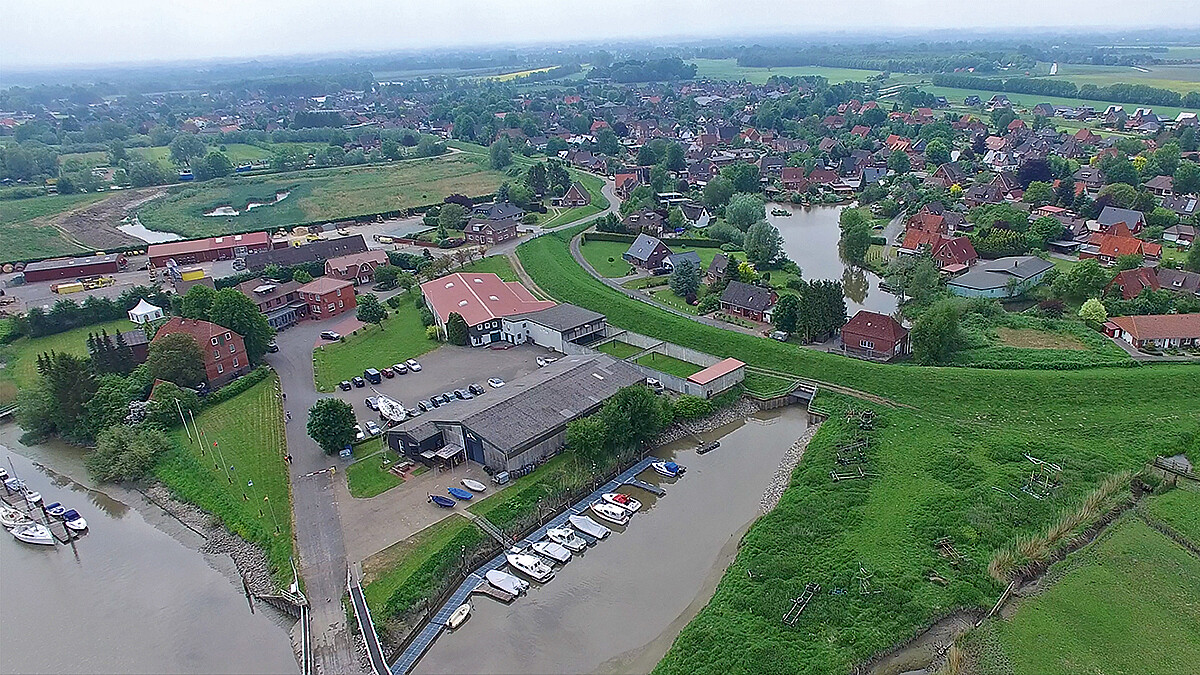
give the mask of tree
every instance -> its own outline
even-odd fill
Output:
[[[160,457],[170,451],[174,446],[163,431],[152,427],[131,427],[119,424],[106,429],[97,436],[95,449],[86,455],[84,462],[90,475],[97,480],[105,482],[138,480],[146,476],[154,466]]]
[[[840,243],[842,253],[846,260],[852,264],[862,266],[865,262],[866,255],[870,248],[872,236],[870,225],[865,221],[855,222],[842,230]]]
[[[1075,197],[1075,187],[1074,180],[1068,177],[1060,180],[1058,188],[1055,191],[1055,197],[1058,204],[1064,208],[1070,208],[1073,206]]]
[[[1120,271],[1136,269],[1142,265],[1143,259],[1142,255],[1138,254],[1126,254],[1122,255],[1119,255],[1116,260],[1116,269]]]
[[[292,275],[292,280],[301,284],[305,284],[313,280],[313,276],[306,269],[296,269]]]
[[[216,294],[216,290],[200,284],[191,287],[183,297],[181,314],[184,318],[195,319],[207,319],[209,315],[209,310]]]
[[[776,263],[782,256],[783,239],[778,229],[765,221],[760,221],[750,227],[746,234],[743,247],[747,255],[747,259],[760,269],[765,269]]]
[[[744,232],[753,224],[762,221],[766,218],[765,205],[761,197],[757,194],[745,193],[739,193],[732,196],[725,208],[725,221]]]
[[[172,159],[177,164],[181,165],[186,164],[191,160],[202,155],[206,147],[204,142],[194,135],[185,133],[177,136],[170,142],[169,147]]]
[[[266,352],[268,343],[275,337],[275,332],[253,301],[235,288],[224,288],[217,292],[209,311],[209,320],[238,334],[243,338],[249,362],[257,363]]]
[[[607,401],[599,413],[608,433],[608,448],[619,454],[627,450],[639,450],[656,437],[672,420],[672,414],[669,408],[669,398],[656,396],[649,388],[642,385],[633,385],[620,390]]]
[[[595,134],[597,149],[600,153],[607,155],[614,156],[619,154],[621,150],[621,146],[618,138],[613,130],[609,128],[602,128]]]
[[[761,191],[759,166],[745,162],[736,162],[721,169],[720,176],[729,181],[736,192],[751,193],[756,193]]]
[[[1031,224],[1029,230],[1026,234],[1026,239],[1031,247],[1044,250],[1049,242],[1057,240],[1061,235],[1063,230],[1063,226],[1061,222],[1055,218],[1051,217],[1040,217]]]
[[[781,294],[775,306],[773,313],[774,322],[777,329],[790,333],[795,331],[798,323],[799,315],[799,298],[795,295],[789,293]]]
[[[951,161],[951,156],[950,149],[942,139],[934,139],[927,144],[925,152],[927,160],[934,166],[939,166]]]
[[[438,216],[438,221],[439,227],[449,230],[461,230],[467,219],[467,210],[461,205],[453,203],[443,205]]]
[[[544,163],[537,163],[530,167],[526,175],[526,181],[531,191],[537,196],[541,196],[545,194],[548,188],[548,174]]]
[[[171,333],[157,338],[149,346],[147,364],[152,377],[174,383],[184,387],[193,388],[206,380],[206,373],[201,348],[190,334],[183,333]]]
[[[399,276],[401,272],[400,268],[390,265],[381,265],[375,268],[374,275],[374,280],[379,286],[385,290],[390,290],[397,286]]]
[[[732,183],[727,179],[721,176],[715,176],[703,187],[702,196],[705,204],[711,212],[725,206],[730,200],[734,193],[734,188]]]
[[[911,331],[912,348],[915,359],[922,364],[935,364],[947,361],[959,343],[959,311],[956,301],[952,299],[945,299],[935,303],[918,318]]]
[[[462,346],[466,346],[469,341],[469,329],[463,317],[458,312],[452,312],[448,317],[446,324],[447,341],[452,344]]]
[[[670,276],[669,283],[671,289],[677,296],[690,300],[694,298],[698,292],[700,284],[700,270],[689,260],[684,260],[675,266]]]
[[[387,318],[388,314],[387,310],[374,294],[370,293],[365,293],[357,297],[356,314],[356,318],[363,323],[373,323],[378,325],[382,328],[383,321]]]
[[[1041,181],[1032,181],[1023,196],[1023,201],[1031,204],[1035,206],[1043,206],[1052,203],[1055,199],[1054,191],[1049,183]]]
[[[932,300],[940,287],[940,276],[937,265],[929,255],[899,256],[889,264],[885,283],[897,290],[901,299],[909,298],[918,306],[923,306]]]
[[[905,152],[899,151],[894,151],[888,156],[887,165],[888,169],[899,175],[908,174],[911,170],[911,160]]]
[[[1098,296],[1110,279],[1108,274],[1095,259],[1087,259],[1081,261],[1067,272],[1056,277],[1051,285],[1053,293],[1060,297],[1071,299],[1081,299]]]
[[[1106,308],[1100,300],[1096,298],[1090,298],[1082,304],[1078,314],[1084,320],[1094,324],[1100,324],[1105,322],[1108,316]]]
[[[1200,193],[1200,164],[1190,161],[1181,161],[1173,176],[1173,191],[1177,194],[1193,194]]]
[[[1200,272],[1200,243],[1193,242],[1184,263],[1185,269],[1196,272]]]
[[[310,408],[306,428],[309,435],[323,450],[327,455],[331,455],[350,445],[355,438],[355,416],[351,405],[339,399],[330,397],[320,399]]]
[[[507,138],[501,138],[492,143],[489,149],[489,159],[491,168],[495,170],[503,169],[512,163],[512,151]]]
[[[567,426],[566,446],[575,452],[580,458],[595,463],[603,460],[609,433],[600,415],[592,415],[569,422]]]
[[[228,176],[233,173],[234,169],[233,164],[225,154],[218,151],[212,151],[205,156],[202,161],[197,162],[193,169],[198,180],[203,180]]]

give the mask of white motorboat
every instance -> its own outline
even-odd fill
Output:
[[[623,493],[604,493],[601,497],[606,502],[617,506],[627,511],[631,514],[637,512],[642,506],[639,501]]]
[[[471,479],[462,479],[461,481],[462,485],[473,492],[483,492],[487,489],[485,484]]]
[[[7,470],[1,467],[0,468],[0,481],[7,481],[9,477],[9,474]]]
[[[615,524],[623,526],[627,524],[629,520],[629,513],[622,507],[606,503],[602,501],[597,501],[590,506],[591,510],[599,517]]]
[[[552,528],[547,531],[547,537],[552,541],[564,547],[571,552],[578,552],[585,549],[587,545],[586,541],[580,537],[572,530],[568,527],[562,527],[558,528]]]
[[[46,545],[55,545],[55,540],[49,529],[38,523],[31,523],[15,527],[10,530],[11,534],[17,539],[26,543]]]
[[[550,541],[540,541],[533,544],[531,547],[535,552],[544,557],[559,563],[565,563],[570,561],[572,555],[570,551],[560,544]]]
[[[39,492],[35,491],[25,491],[25,499],[29,505],[34,506],[38,505],[42,501],[42,497]]]
[[[6,528],[10,528],[31,523],[32,521],[28,515],[23,512],[0,501],[0,525]]]
[[[68,509],[61,517],[66,527],[74,531],[81,531],[87,529],[87,521],[74,509]]]
[[[654,462],[651,466],[655,471],[664,476],[674,478],[678,477],[686,471],[686,467],[671,461]]]
[[[466,620],[473,607],[468,603],[464,603],[457,608],[450,616],[447,620],[445,625],[451,629],[456,629]]]
[[[581,515],[573,515],[568,517],[568,522],[576,529],[583,533],[598,539],[604,539],[611,531],[607,527],[596,522],[587,516]]]
[[[44,510],[51,516],[61,518],[67,510],[67,508],[58,502],[55,502],[45,505]]]
[[[527,575],[534,580],[540,582],[548,581],[554,574],[553,569],[543,560],[537,556],[514,549],[506,554],[506,561],[515,569]]]
[[[500,590],[516,596],[527,590],[529,586],[528,582],[516,576],[498,569],[496,570],[491,570],[485,573],[485,578],[490,585]]]

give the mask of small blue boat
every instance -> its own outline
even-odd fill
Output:
[[[471,500],[473,495],[469,491],[455,487],[449,487],[448,490],[449,494],[460,500]]]
[[[687,470],[686,468],[671,461],[661,462],[655,462],[651,465],[654,470],[660,474],[667,477],[677,477]]]
[[[428,501],[432,502],[441,507],[446,508],[452,508],[456,504],[455,500],[443,496],[430,494]]]
[[[45,509],[48,514],[55,517],[62,517],[68,509],[58,502],[55,502],[50,504],[46,505]]]

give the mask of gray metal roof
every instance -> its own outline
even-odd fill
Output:
[[[563,303],[547,309],[510,316],[505,320],[528,320],[556,331],[563,332],[600,320],[605,320],[605,315],[591,310],[567,303]]]
[[[86,256],[71,258],[58,258],[33,262],[25,266],[24,271],[35,271],[45,269],[62,269],[84,267],[99,264],[116,263],[120,254],[107,254],[103,255]]]
[[[948,285],[978,290],[986,290],[1006,287],[1009,279],[1014,278],[1024,282],[1053,267],[1053,263],[1034,256],[1013,256],[978,263],[968,272],[951,280]]]
[[[646,261],[662,242],[657,238],[644,234],[639,234],[626,252],[627,255],[638,260]]]
[[[1144,215],[1141,211],[1110,206],[1105,206],[1101,213],[1097,219],[1099,223],[1108,226],[1114,225],[1119,222],[1123,222],[1131,228],[1138,222],[1145,222]]]

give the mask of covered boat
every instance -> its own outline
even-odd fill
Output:
[[[527,575],[535,581],[544,582],[552,578],[554,573],[550,565],[537,556],[514,549],[506,554],[506,560],[513,568]]]
[[[448,492],[454,497],[460,500],[469,500],[473,497],[472,493],[461,488],[453,487],[449,487]]]
[[[677,477],[686,471],[686,468],[672,461],[660,461],[655,462],[651,465],[654,470],[660,474],[667,477]]]
[[[606,502],[618,506],[632,514],[640,510],[642,505],[639,501],[623,493],[604,493],[601,497]]]
[[[621,507],[601,501],[597,501],[590,506],[591,510],[600,518],[621,526],[626,525],[629,520],[629,513]]]
[[[506,592],[515,596],[527,590],[529,586],[528,582],[516,576],[499,569],[486,572],[484,576],[489,584],[498,589]]]
[[[87,521],[74,509],[68,509],[62,516],[65,526],[70,529],[76,531],[81,531],[87,529]]]
[[[45,506],[45,511],[52,516],[61,518],[66,511],[66,507],[57,502],[53,502]]]
[[[573,515],[568,517],[568,522],[575,528],[581,532],[598,539],[602,539],[608,535],[611,531],[606,527],[583,515]]]
[[[573,530],[568,527],[560,527],[547,530],[547,537],[552,541],[564,547],[568,550],[574,552],[578,552],[584,550],[587,545],[586,541],[577,535]]]
[[[35,506],[42,502],[42,497],[39,492],[35,491],[26,491],[24,496],[28,504]]]
[[[427,500],[441,507],[446,508],[453,508],[456,502],[451,498],[439,495],[430,494]]]
[[[478,481],[470,479],[462,479],[461,482],[464,487],[474,492],[484,492],[486,489],[486,485]]]
[[[31,523],[18,526],[10,530],[11,534],[17,539],[27,543],[45,545],[51,545],[55,544],[55,540],[49,529],[38,523]]]
[[[565,563],[570,561],[571,557],[571,552],[563,546],[557,543],[550,541],[540,541],[533,544],[531,547],[535,552],[544,557],[559,563]]]

